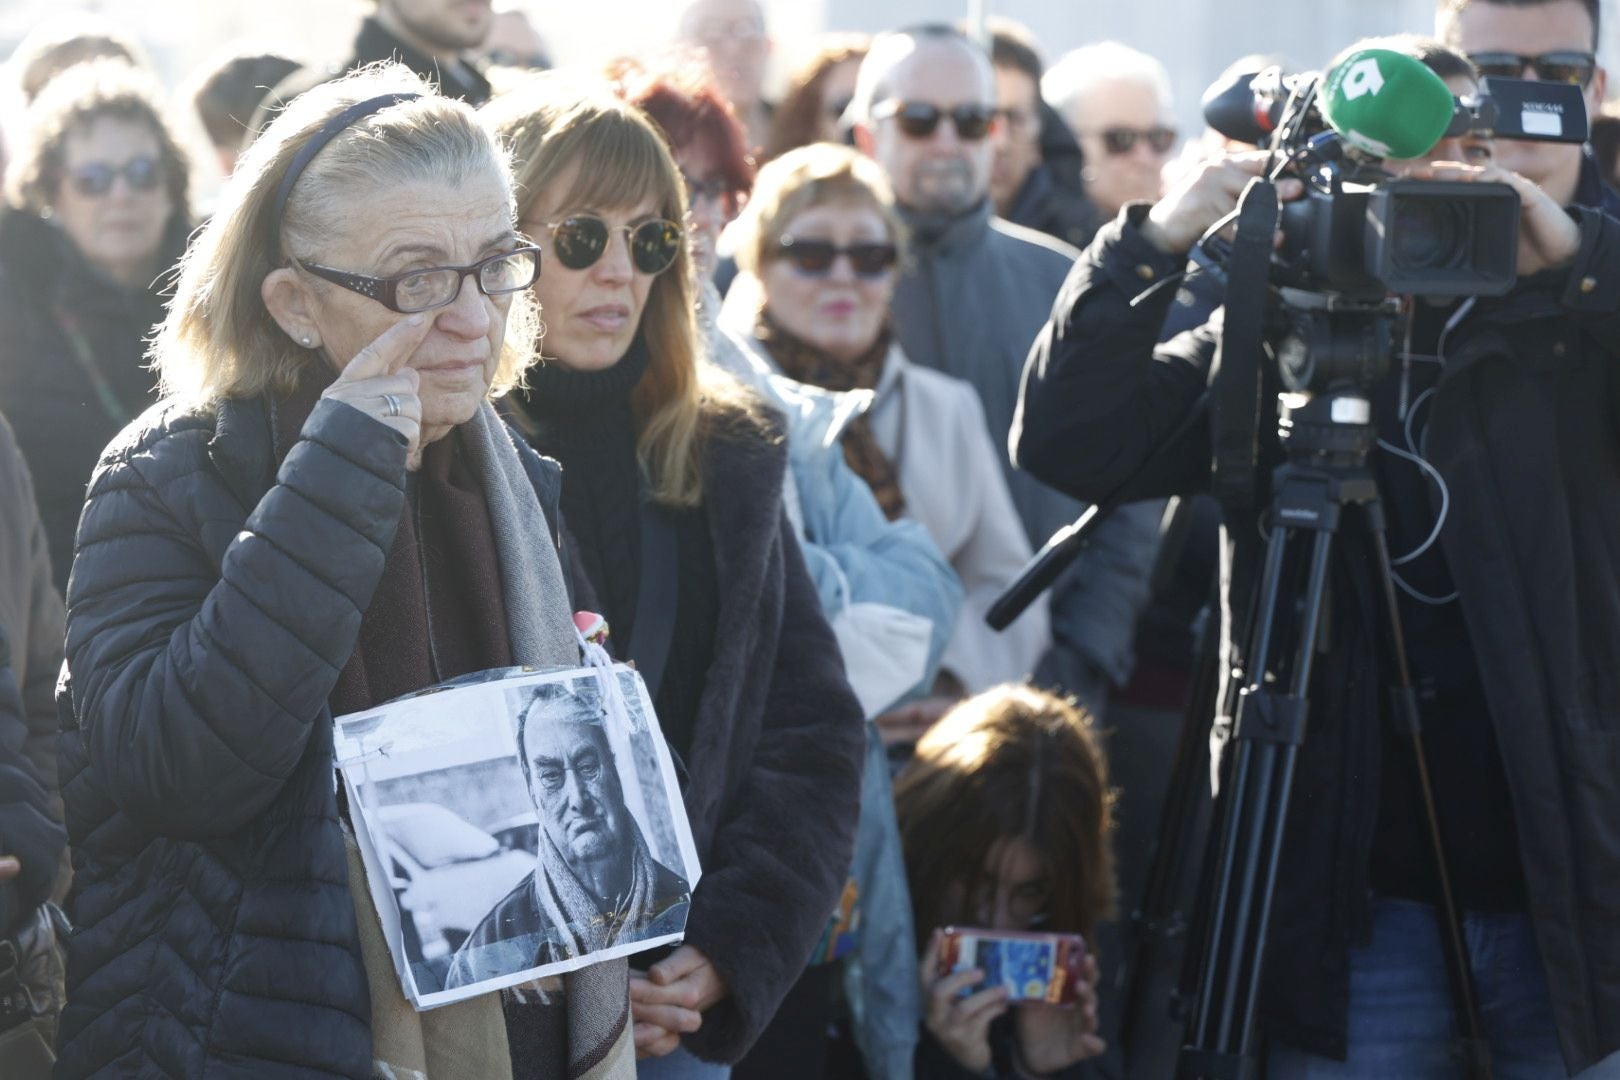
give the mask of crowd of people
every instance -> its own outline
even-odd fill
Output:
[[[758,0],[691,0],[670,51],[570,68],[522,13],[451,0],[375,0],[341,65],[235,50],[166,92],[138,40],[88,17],[48,24],[21,44],[6,69],[25,110],[7,130],[0,272],[0,1076],[1111,1078],[1148,1075],[1181,1034],[1168,1013],[1149,1047],[1120,1024],[1142,894],[1201,641],[1237,673],[1264,520],[1209,498],[1209,425],[1181,423],[1218,366],[1222,277],[1202,243],[1266,159],[1217,132],[1179,133],[1164,65],[1114,41],[1048,59],[1027,29],[1004,19],[825,36],[774,102],[764,92],[772,35]],[[1259,1016],[1269,1077],[1452,1076],[1454,1017],[1438,909],[1454,897],[1496,1075],[1620,1077],[1620,743],[1617,382],[1620,226],[1595,0],[1438,0],[1434,38],[1381,38],[1467,97],[1486,75],[1578,82],[1595,121],[1589,148],[1452,135],[1396,175],[1512,185],[1522,207],[1519,283],[1506,297],[1405,301],[1400,365],[1376,390],[1382,442],[1374,456],[1408,633],[1397,665],[1367,612],[1368,554],[1352,547],[1338,568],[1279,876]],[[334,783],[334,720],[476,672],[580,665],[580,612],[605,620],[609,654],[634,665],[654,706],[701,866],[678,944],[419,1012],[401,989],[347,797]],[[941,960],[952,928],[1081,935],[1087,951],[1067,1004],[1025,999]],[[599,873],[543,857],[501,905],[550,888],[576,907],[683,878],[638,844]],[[602,731],[524,732],[517,751],[535,811],[599,776]],[[1398,742],[1387,669],[1411,666],[1454,876],[1444,884],[1423,844],[1414,765]],[[1004,631],[986,624],[992,605],[1051,534],[1124,491],[1078,558]],[[1250,735],[1243,699],[1260,685],[1220,693],[1213,752]],[[504,918],[498,905],[454,956],[453,984],[483,979],[474,947]],[[201,159],[227,179],[207,201],[191,183]],[[585,948],[546,930],[545,962]]]

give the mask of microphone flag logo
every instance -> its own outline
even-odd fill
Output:
[[[1375,56],[1368,56],[1350,64],[1341,81],[1340,89],[1347,100],[1356,100],[1368,94],[1377,95],[1384,87],[1384,79]]]

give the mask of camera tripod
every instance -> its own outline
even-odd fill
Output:
[[[1379,626],[1387,628],[1393,714],[1400,733],[1410,738],[1440,890],[1440,922],[1466,1074],[1473,1080],[1487,1080],[1491,1071],[1421,740],[1417,701],[1406,656],[1379,493],[1366,459],[1378,438],[1368,399],[1357,392],[1327,392],[1284,411],[1280,429],[1286,462],[1274,472],[1267,539],[1247,637],[1243,678],[1237,695],[1229,765],[1211,839],[1215,860],[1210,866],[1202,960],[1187,1036],[1178,1061],[1178,1077],[1238,1080],[1257,1075],[1256,1019],[1274,891],[1298,753],[1306,737],[1310,682],[1321,636],[1334,548],[1348,519],[1364,530],[1374,560]]]

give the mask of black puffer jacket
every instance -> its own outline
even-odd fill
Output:
[[[155,375],[145,367],[146,340],[164,312],[160,288],[129,289],[118,285],[89,266],[58,226],[23,210],[0,211],[0,373],[0,408],[10,420],[33,477],[58,591],[64,591],[73,555],[73,539],[90,474],[107,443],[154,402]],[[159,264],[171,268],[183,250],[188,226],[177,216],[166,233]]]
[[[247,400],[189,414],[169,405],[151,411],[110,445],[91,482],[69,600],[67,693],[72,715],[62,745],[62,777],[76,876],[69,909],[77,926],[69,947],[69,1000],[59,1036],[58,1076],[370,1076],[370,1012],[333,782],[329,693],[351,652],[403,509],[406,444],[352,407],[320,401],[276,473],[271,404]]]

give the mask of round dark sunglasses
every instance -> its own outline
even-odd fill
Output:
[[[1145,140],[1154,153],[1162,155],[1168,153],[1174,145],[1177,135],[1175,129],[1163,126],[1157,126],[1147,129],[1134,129],[1122,127],[1106,128],[1099,133],[1107,153],[1118,156],[1130,153],[1140,141]]]
[[[986,136],[995,116],[995,109],[990,105],[967,103],[945,111],[934,104],[919,102],[901,102],[895,98],[876,105],[872,110],[872,118],[879,121],[894,116],[905,135],[914,138],[928,138],[934,134],[943,118],[950,118],[959,138],[966,141],[976,141]]]
[[[68,176],[79,195],[90,197],[101,196],[110,192],[117,178],[122,175],[130,190],[144,192],[156,189],[163,181],[163,170],[158,158],[151,156],[139,156],[121,165],[98,162],[86,163],[71,170]]]
[[[675,262],[685,241],[684,229],[679,224],[665,219],[655,219],[632,225],[611,226],[601,218],[590,215],[574,215],[557,222],[543,223],[550,233],[554,255],[560,264],[572,270],[584,270],[595,264],[604,254],[611,236],[620,232],[626,233],[632,262],[637,270],[649,276],[660,274]]]
[[[1587,86],[1596,70],[1596,56],[1589,52],[1568,50],[1550,52],[1537,55],[1526,55],[1503,51],[1471,53],[1467,56],[1482,77],[1519,79],[1529,67],[1539,80]]]
[[[396,313],[413,314],[449,305],[459,297],[464,279],[471,274],[483,295],[493,297],[519,292],[532,286],[539,279],[541,268],[541,251],[532,245],[501,253],[468,265],[425,268],[383,278],[339,270],[313,263],[293,259],[295,265],[314,275],[377,301]]]
[[[841,246],[825,240],[802,239],[786,236],[777,243],[776,256],[788,260],[798,272],[807,276],[816,277],[828,275],[839,256],[847,256],[856,275],[867,279],[881,277],[898,262],[898,250],[895,244],[883,242],[859,242],[846,246]]]

